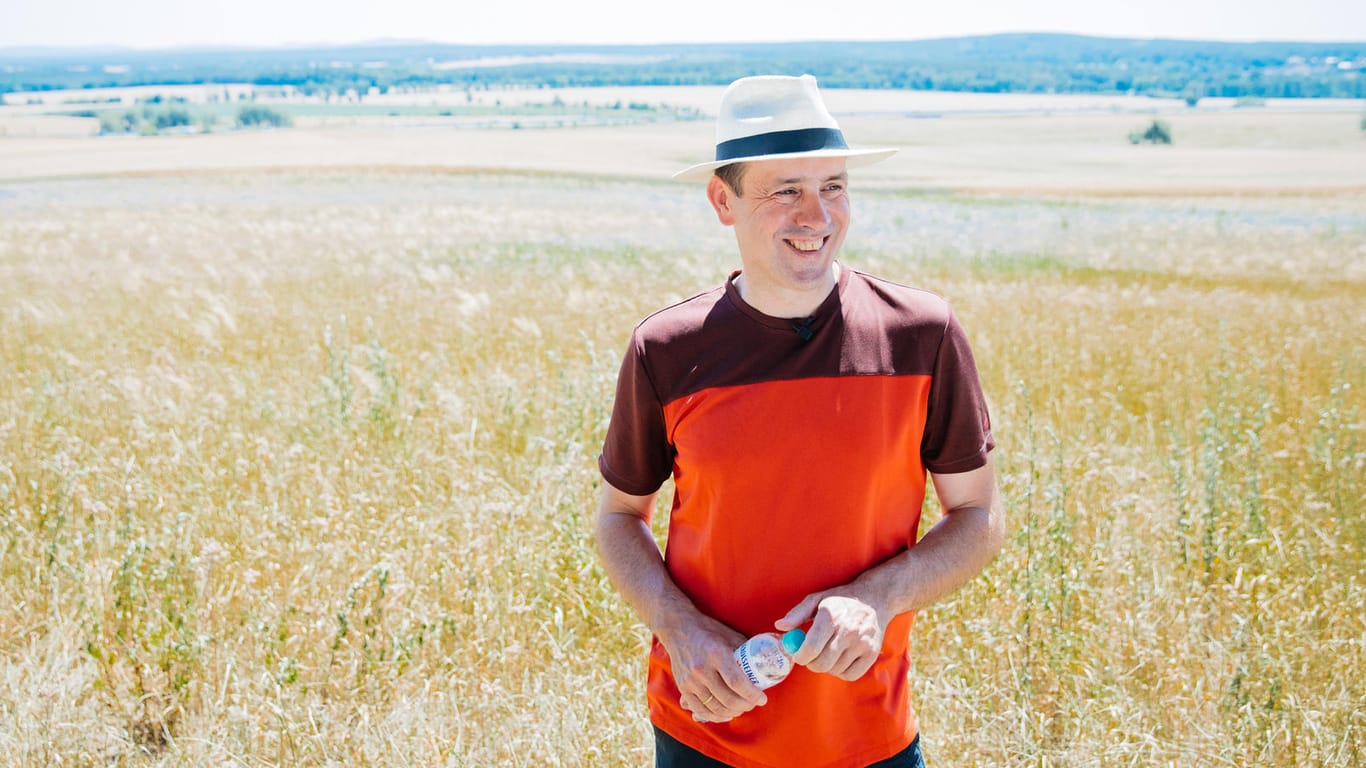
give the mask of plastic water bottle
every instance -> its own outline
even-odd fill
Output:
[[[794,666],[792,658],[805,639],[805,632],[800,629],[793,629],[781,635],[772,632],[760,634],[750,638],[734,652],[735,659],[750,681],[760,689],[770,688],[786,678]]]

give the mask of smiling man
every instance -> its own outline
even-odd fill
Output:
[[[855,271],[838,260],[851,220],[848,169],[883,160],[895,149],[850,149],[811,77],[744,77],[724,91],[718,117],[716,158],[678,173],[679,179],[703,181],[719,222],[734,229],[741,265],[722,285],[653,314],[635,327],[624,358],[600,467],[606,481],[595,521],[599,551],[612,582],[653,633],[648,665],[647,696],[658,768],[702,766],[843,768],[923,766],[919,735],[908,693],[913,615],[974,577],[998,551],[1003,539],[1003,510],[989,455],[995,444],[969,343],[947,303],[935,295]],[[806,627],[792,675],[766,692],[751,684],[731,656],[748,635]],[[670,475],[676,481],[665,551],[661,556],[648,527],[655,494]],[[921,510],[931,482],[945,514],[921,539]]]
[[[708,184],[707,194],[722,223],[734,227],[745,269],[735,277],[736,286],[747,303],[771,310],[781,315],[792,314],[804,317],[830,293],[836,277],[835,259],[849,221],[848,179],[843,158],[816,157],[759,161],[737,166],[729,181],[714,174]]]

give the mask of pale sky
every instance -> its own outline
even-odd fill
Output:
[[[379,39],[423,40],[450,43],[628,43],[841,40],[900,40],[1007,32],[1065,32],[1105,36],[1227,40],[1366,41],[1366,3],[1361,0],[1099,0],[859,0],[760,2],[741,0],[684,0],[665,4],[620,0],[472,0],[143,0],[0,0],[0,47],[110,45],[149,48],[201,45],[260,46],[351,43]]]

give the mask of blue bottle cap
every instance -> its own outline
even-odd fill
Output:
[[[805,632],[800,629],[794,629],[785,633],[781,639],[781,643],[784,650],[788,655],[794,655],[803,643],[805,639]]]

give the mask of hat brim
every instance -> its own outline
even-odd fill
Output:
[[[802,152],[779,153],[732,158],[698,164],[685,169],[673,175],[673,180],[692,182],[707,181],[716,169],[730,164],[785,159],[830,158],[846,158],[848,167],[852,168],[870,165],[889,158],[897,152],[897,148],[878,148],[874,149],[821,149]]]

